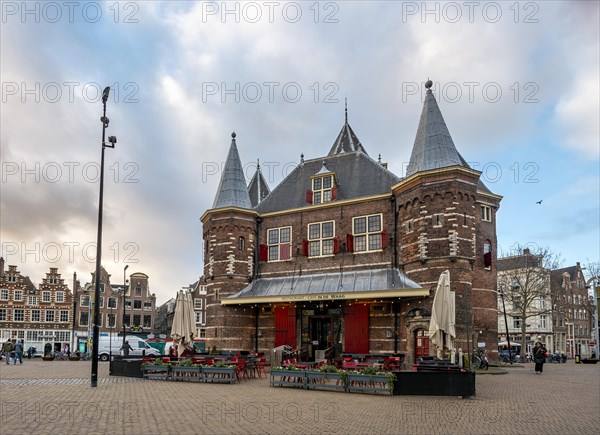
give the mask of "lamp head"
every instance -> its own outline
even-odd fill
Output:
[[[117,138],[114,136],[109,136],[108,138],[108,142],[114,145],[115,144],[117,143]]]
[[[104,90],[102,96],[102,100],[104,104],[107,102],[109,95],[110,89],[111,88],[107,86]]]

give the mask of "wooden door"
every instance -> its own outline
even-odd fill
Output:
[[[348,353],[369,354],[369,305],[360,303],[345,306],[344,311],[344,352]]]
[[[429,337],[427,332],[423,329],[419,329],[415,331],[414,350],[414,357],[415,363],[419,357],[424,356],[429,356]]]
[[[280,307],[275,307],[274,311],[275,313],[275,347],[283,345],[289,345],[296,349],[296,310],[295,306],[284,306]]]

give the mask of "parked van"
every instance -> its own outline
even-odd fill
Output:
[[[123,337],[112,337],[112,338],[105,336],[100,336],[99,339],[98,351],[99,359],[103,361],[108,361],[111,354],[112,355],[122,355],[121,348],[123,344]],[[152,347],[144,340],[136,336],[126,336],[126,339],[133,350],[129,350],[129,356],[160,356],[160,352],[156,349]]]

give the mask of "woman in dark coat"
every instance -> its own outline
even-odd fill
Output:
[[[545,361],[546,354],[546,350],[542,344],[542,343],[538,341],[535,344],[533,351],[533,357],[535,364],[535,368],[536,374],[541,374],[543,371],[543,365]]]

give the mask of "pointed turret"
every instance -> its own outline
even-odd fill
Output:
[[[407,177],[417,172],[452,166],[458,166],[469,167],[456,148],[450,134],[434,96],[431,90],[432,83],[429,79],[425,84],[427,90],[424,104],[406,175]]]
[[[233,131],[231,144],[225,165],[212,208],[237,207],[250,209],[252,206],[246,184],[243,170],[235,140],[236,135]]]
[[[260,167],[259,161],[257,159],[257,169],[255,173],[248,186],[248,191],[250,198],[251,204],[253,208],[257,206],[270,192],[270,190],[262,174]]]
[[[339,134],[329,152],[328,156],[333,156],[337,154],[360,151],[368,155],[358,138],[348,123],[347,101],[346,103],[345,112],[345,122]]]

